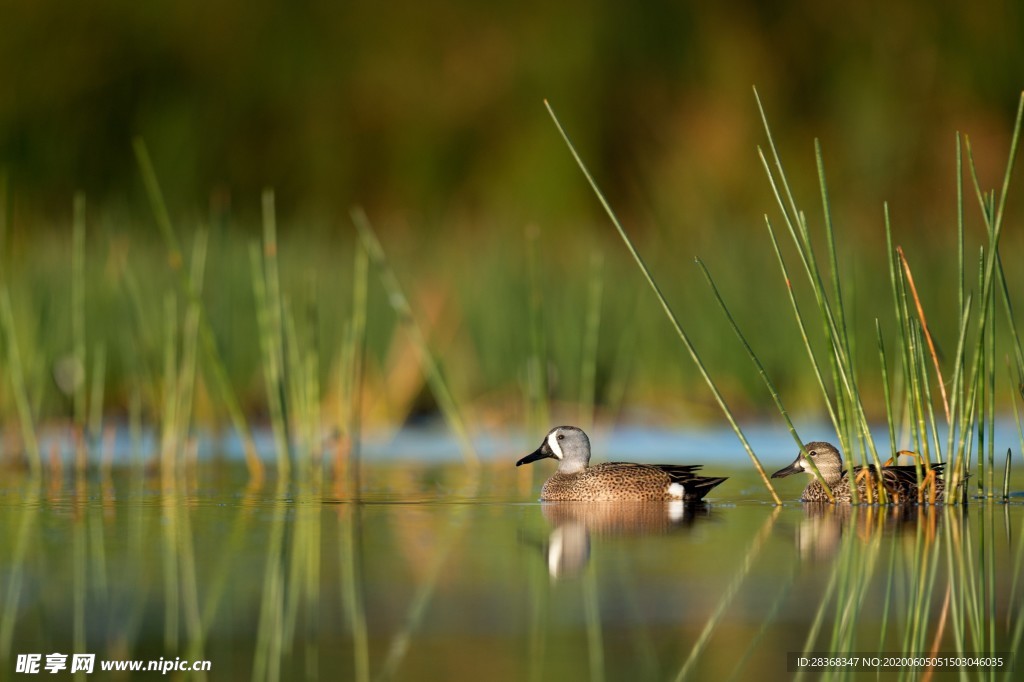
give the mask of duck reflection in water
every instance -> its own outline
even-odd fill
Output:
[[[837,505],[820,502],[803,503],[804,517],[796,528],[795,539],[801,558],[805,561],[812,562],[832,560],[842,546],[843,541],[867,542],[879,536],[893,536],[906,535],[915,539],[918,528],[923,529],[925,542],[929,545],[934,541],[941,510],[932,505],[923,506],[913,505]]]
[[[547,539],[542,545],[548,571],[552,579],[575,577],[582,574],[589,562],[592,537],[603,538],[656,536],[684,530],[696,523],[711,518],[711,512],[705,503],[688,503],[681,500],[666,503],[650,502],[549,502],[541,505],[543,515],[552,528]]]

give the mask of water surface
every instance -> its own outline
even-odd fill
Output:
[[[272,480],[256,491],[247,487],[244,471],[234,462],[203,466],[170,486],[128,468],[42,485],[9,471],[0,488],[0,680],[13,677],[19,653],[95,653],[98,659],[207,659],[210,673],[171,673],[175,679],[351,679],[456,680],[789,679],[787,651],[996,653],[1017,648],[1021,639],[1024,504],[972,503],[967,509],[809,508],[797,502],[801,483],[789,478],[778,488],[788,503],[774,508],[750,468],[707,467],[708,473],[732,475],[701,508],[657,504],[541,504],[535,498],[549,467],[514,468],[509,461],[485,465],[476,475],[453,463],[426,464],[393,461],[363,466],[360,496],[329,480],[284,486]],[[131,679],[152,679],[160,673],[141,672]]]

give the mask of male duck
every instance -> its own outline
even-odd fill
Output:
[[[701,465],[655,465],[615,462],[589,466],[591,452],[589,439],[582,429],[572,426],[558,426],[549,432],[538,449],[516,462],[517,466],[545,458],[553,458],[559,461],[558,469],[544,484],[541,491],[541,501],[649,501],[666,500],[699,501],[714,487],[725,481],[725,477],[705,477],[694,474]]]

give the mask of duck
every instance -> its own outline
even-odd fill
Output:
[[[944,464],[932,462],[923,482],[918,482],[916,465],[887,465],[881,467],[882,485],[893,503],[917,503],[919,499],[942,502],[944,498],[944,482],[941,476]],[[804,444],[804,449],[831,490],[835,503],[851,503],[853,496],[851,482],[844,467],[840,450],[829,442],[816,441]],[[858,500],[873,501],[877,498],[877,469],[873,464],[867,467],[857,466],[853,468]],[[801,451],[791,464],[773,473],[771,478],[782,478],[797,473],[813,474],[807,459]],[[829,498],[819,480],[813,477],[804,490],[801,499],[806,502],[828,502]],[[933,491],[925,491],[928,485],[933,486]]]
[[[640,501],[679,501],[694,503],[702,501],[709,491],[725,481],[728,477],[707,477],[696,474],[702,465],[643,464],[623,462],[611,462],[590,466],[591,448],[587,434],[578,427],[566,425],[552,428],[537,449],[516,462],[516,467],[550,457],[558,461],[558,468],[542,486],[540,500],[545,501],[576,501],[595,502]]]

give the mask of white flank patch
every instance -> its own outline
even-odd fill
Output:
[[[563,459],[563,453],[561,448],[557,440],[556,432],[552,431],[548,436],[547,441],[550,448],[559,460]]]
[[[668,487],[667,493],[674,499],[678,500],[682,500],[685,496],[685,489],[683,485],[676,482],[672,482]]]
[[[675,522],[679,521],[683,518],[685,511],[684,502],[678,499],[676,500],[671,500],[668,504],[668,514],[670,521]]]

